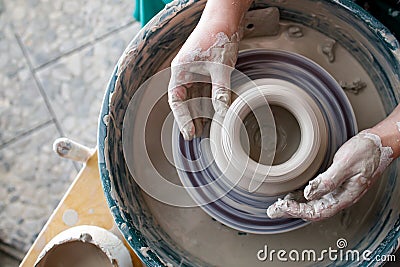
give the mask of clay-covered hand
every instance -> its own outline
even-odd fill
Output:
[[[184,139],[191,140],[194,136],[201,135],[203,122],[203,118],[210,114],[210,109],[214,108],[217,113],[224,116],[231,102],[230,83],[230,79],[231,71],[236,62],[238,50],[239,34],[235,33],[230,36],[216,27],[206,28],[199,26],[194,30],[177,55],[173,60],[171,64],[171,77],[168,92],[168,100],[176,121]],[[200,100],[201,97],[209,97],[210,93],[205,91],[206,84],[196,83],[204,80],[201,77],[210,77],[211,83],[211,91],[212,105],[207,101]]]
[[[168,95],[169,103],[174,115],[175,119],[184,138],[188,140],[192,139],[195,135],[200,135],[202,131],[202,115],[209,115],[213,108],[220,116],[224,116],[231,102],[230,83],[231,70],[235,65],[237,58],[239,40],[243,31],[244,15],[250,6],[253,0],[208,0],[199,22],[177,55],[172,62],[171,78],[169,84]],[[211,94],[212,104],[208,101],[187,101],[194,98],[205,97],[210,97],[210,92],[204,92],[204,87],[196,83],[197,79],[196,74],[206,75],[210,78],[212,85]],[[200,64],[197,62],[206,62],[206,64]]]
[[[332,165],[326,171],[310,181],[304,190],[303,195],[303,201],[299,198],[298,193],[290,194],[283,199],[280,199],[267,209],[267,215],[271,218],[301,218],[306,220],[315,221],[321,220],[330,217],[334,215],[358,201],[367,191],[392,161],[393,152],[391,148],[382,146],[381,139],[378,135],[371,133],[367,131],[363,131],[347,141],[337,152],[334,157]]]

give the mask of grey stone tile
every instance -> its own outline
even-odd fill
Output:
[[[41,95],[37,87],[10,25],[5,21],[2,15],[0,21],[0,56],[1,54],[0,66],[0,145],[33,128],[47,121],[51,120],[51,116]]]
[[[18,71],[26,66],[25,60],[16,40],[15,36],[11,27],[4,16],[5,15],[0,15],[0,23],[1,27],[0,32],[0,52],[2,56],[2,60],[0,62],[0,69],[2,74],[9,77],[15,76]]]
[[[0,266],[5,267],[18,267],[19,265],[19,261],[15,259],[0,251]]]
[[[139,23],[135,24],[119,32],[115,33],[102,41],[97,43],[78,52],[62,58],[53,64],[49,65],[37,72],[38,77],[41,82],[58,120],[66,136],[88,146],[94,147],[96,144],[97,122],[102,100],[107,84],[115,65],[123,51],[129,42],[135,35],[139,29]]]
[[[78,0],[28,0],[5,0],[5,12],[12,18],[13,24],[17,32],[21,37],[30,55],[33,65],[36,67],[45,63],[88,42],[92,41],[101,36],[133,21],[132,15],[134,4],[134,0],[106,0],[102,1],[94,0],[88,0],[84,1]]]
[[[52,150],[52,143],[59,135],[57,130],[54,124],[50,124],[7,146],[0,150],[0,240],[22,251],[26,251],[30,246],[71,183],[77,172],[72,162],[58,157]]]

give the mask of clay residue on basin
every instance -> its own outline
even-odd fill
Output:
[[[366,248],[368,244],[377,244],[382,238],[376,234],[386,235],[385,230],[378,227],[377,216],[384,221],[386,213],[381,213],[382,207],[391,191],[386,191],[385,188],[396,187],[397,184],[386,186],[390,180],[385,175],[361,201],[351,208],[327,221],[310,225],[300,231],[265,237],[260,235],[241,235],[213,220],[198,208],[182,209],[165,205],[145,195],[143,200],[137,186],[133,185],[132,180],[120,166],[123,161],[123,153],[117,148],[106,155],[117,168],[108,167],[112,176],[112,185],[120,192],[118,198],[125,201],[118,202],[121,211],[128,211],[121,216],[131,215],[133,223],[124,229],[132,229],[131,233],[135,240],[137,234],[139,240],[143,240],[163,257],[177,264],[195,265],[198,259],[207,264],[197,264],[199,266],[215,265],[220,266],[264,266],[268,265],[291,266],[306,265],[302,263],[259,262],[256,258],[257,251],[267,245],[272,249],[289,248],[334,248],[338,238],[347,238],[350,247]],[[359,129],[368,128],[386,115],[381,100],[390,101],[383,94],[379,94],[374,82],[363,68],[339,42],[335,45],[333,62],[329,62],[324,54],[319,53],[318,47],[326,37],[324,33],[331,35],[331,31],[317,32],[298,24],[298,29],[292,28],[290,37],[281,34],[274,38],[259,38],[255,40],[244,40],[241,44],[243,49],[263,48],[293,51],[312,59],[331,73],[336,80],[350,84],[358,78],[368,86],[357,95],[349,93],[348,96],[354,108],[358,123]],[[174,42],[185,38],[187,25],[191,23],[191,16],[195,17],[196,3],[189,8],[184,20],[178,15],[176,19],[183,22],[173,32],[174,21],[168,21],[168,24],[160,24],[146,31],[136,39],[139,48],[146,47],[150,52],[142,53],[140,49],[132,51],[140,55],[134,65],[140,67],[141,75],[131,75],[136,78],[125,80],[141,82],[141,77],[151,74],[160,61],[169,66],[170,60],[166,60],[166,54],[173,53],[167,50],[178,49]],[[319,6],[325,8],[330,1],[273,1],[285,11],[285,6],[302,5],[307,7],[306,3],[312,3],[314,12],[322,12],[325,17],[328,12],[319,10]],[[132,85],[127,82],[125,90],[116,90],[110,106],[125,107],[124,102]],[[118,142],[119,138],[113,138],[119,133],[109,126],[107,141],[112,149]],[[145,37],[160,29],[165,27],[153,40]],[[334,28],[335,32],[343,32],[343,29],[351,28],[351,25],[344,25],[349,27]],[[177,30],[182,36],[171,41]],[[262,8],[262,1],[257,1],[254,5]],[[335,18],[336,12],[330,12],[329,17]],[[309,20],[318,22],[319,15]],[[154,43],[157,39],[157,49],[152,49]],[[171,167],[171,176],[177,175]],[[176,259],[171,257],[171,252],[177,255]],[[393,214],[397,215],[399,211],[395,208]],[[138,164],[138,169],[143,169],[143,165]],[[289,27],[297,27],[293,22]],[[232,255],[229,257],[221,257],[221,255]],[[128,74],[137,74],[129,70]],[[138,155],[143,156],[143,149]],[[139,136],[139,140],[143,140],[143,136]],[[169,251],[163,251],[166,246]],[[323,21],[322,25],[329,25]],[[139,102],[139,106],[146,105]],[[148,60],[153,57],[157,60]],[[168,19],[173,15],[168,14]],[[154,149],[157,153],[161,150]],[[143,234],[138,234],[137,229]]]

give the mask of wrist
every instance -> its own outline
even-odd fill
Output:
[[[393,158],[396,158],[400,156],[400,124],[399,126],[400,118],[400,105],[398,105],[387,118],[382,121],[375,126],[370,129],[371,133],[373,133],[377,135],[381,138],[383,146],[388,146],[392,148],[393,152]]]
[[[367,130],[367,132],[377,135],[381,139],[381,143],[383,147],[389,147],[392,149],[393,153],[392,158],[394,159],[400,156],[400,133],[396,125],[394,124],[382,122]]]
[[[239,25],[241,24],[234,22],[229,22],[225,19],[221,18],[213,18],[209,20],[204,19],[200,20],[196,27],[194,31],[197,31],[202,34],[207,33],[214,35],[221,32],[225,33],[229,38],[235,34],[239,32]]]
[[[252,1],[253,0],[208,0],[208,1],[199,22],[199,26],[210,27],[208,28],[215,27],[222,29],[218,32],[223,32],[229,36],[231,36],[239,31],[240,24],[243,20],[244,16],[248,9]]]

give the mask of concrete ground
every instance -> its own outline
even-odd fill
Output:
[[[11,258],[0,252],[0,266],[16,266],[30,246],[77,173],[80,166],[67,160],[61,159],[52,151],[52,143],[57,137],[66,136],[92,148],[96,145],[97,118],[106,84],[119,57],[128,43],[133,38],[140,28],[139,24],[132,19],[134,0],[129,0],[0,0],[0,241],[0,245],[15,256]]]

